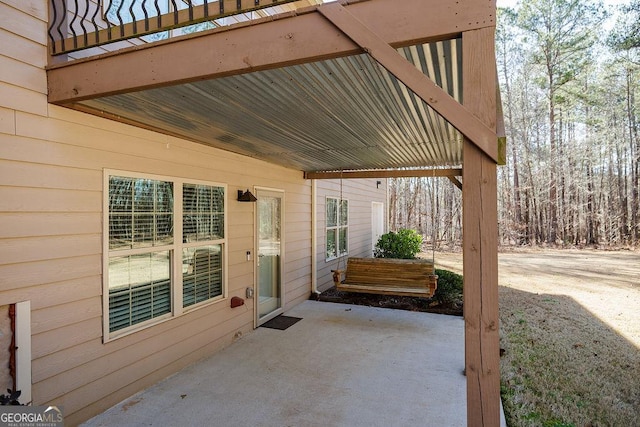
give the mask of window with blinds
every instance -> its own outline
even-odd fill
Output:
[[[326,261],[348,254],[348,201],[340,199],[327,197],[326,201]]]
[[[188,245],[183,251],[183,260],[188,260],[188,265],[185,272],[183,268],[183,308],[222,295],[222,245],[218,243],[223,240],[225,235],[224,224],[224,188],[204,185],[185,184],[183,188],[183,242]]]
[[[109,334],[132,330],[165,318],[180,315],[183,308],[223,298],[225,293],[224,276],[225,242],[225,187],[221,185],[185,182],[176,178],[154,178],[108,174],[108,231],[108,252],[105,280],[108,293],[108,324],[104,330]],[[174,236],[175,230],[182,230],[181,235]]]

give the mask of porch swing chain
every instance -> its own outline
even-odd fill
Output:
[[[340,170],[340,195],[337,208],[337,216],[336,220],[337,224],[336,233],[336,253],[338,256],[338,262],[337,269],[341,271],[341,263],[344,264],[343,257],[340,253],[339,241],[340,217],[342,213],[343,199],[343,170]]]
[[[435,241],[436,237],[435,224],[435,203],[436,199],[435,194],[435,167],[432,171],[433,176],[432,179],[432,236],[432,262],[435,269],[435,247],[436,243]]]
[[[340,194],[339,199],[337,203],[336,210],[336,225],[334,242],[335,248],[335,253],[338,259],[335,270],[330,270],[333,274],[333,280],[336,286],[342,281],[342,272],[341,265],[344,264],[342,258],[344,257],[338,252],[340,251],[339,242],[339,237],[340,211],[342,206],[343,188],[343,170],[340,170]],[[329,226],[328,222],[329,216],[327,207],[325,204],[325,208],[327,211],[327,224],[324,226]],[[327,245],[326,250],[327,254],[329,253],[329,249],[328,244],[329,239],[327,237],[326,241]],[[346,264],[345,267],[346,270]]]

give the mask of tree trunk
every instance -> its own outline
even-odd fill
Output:
[[[554,83],[552,71],[549,71],[549,84],[550,88],[549,95],[549,145],[550,151],[549,174],[549,199],[548,203],[549,215],[549,225],[547,242],[551,244],[555,244],[557,237],[558,222],[557,213],[557,190],[556,173],[555,169],[556,165],[555,161],[556,157],[556,133],[554,91],[551,89]]]

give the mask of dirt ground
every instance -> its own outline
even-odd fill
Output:
[[[568,296],[624,337],[640,349],[640,251],[559,250],[550,250],[546,249],[499,253],[499,284],[501,288],[500,298],[506,297],[507,288],[535,294],[564,295]],[[462,253],[436,253],[436,267],[451,270],[462,274]]]
[[[430,299],[416,297],[398,296],[378,295],[363,293],[342,292],[333,287],[321,293],[317,299],[321,301],[347,304],[351,304],[411,311],[416,311],[459,316],[463,316],[463,309],[462,302],[456,303],[440,304]]]

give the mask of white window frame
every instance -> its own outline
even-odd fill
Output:
[[[228,299],[228,189],[226,184],[214,182],[168,176],[109,169],[105,169],[103,177],[103,339],[105,343],[180,316],[184,314]],[[169,251],[171,268],[170,272],[171,284],[171,312],[112,332],[109,331],[109,260],[111,256],[122,256],[150,252],[147,248],[141,249],[129,249],[110,251],[109,244],[109,182],[111,176],[119,176],[128,178],[156,180],[173,183],[173,244],[152,247],[153,252]],[[203,185],[224,188],[224,218],[223,222],[224,232],[224,237],[220,239],[184,243],[183,238],[183,188],[184,184]],[[222,294],[187,307],[183,307],[183,264],[182,255],[183,249],[211,245],[222,245]]]
[[[325,261],[331,261],[348,255],[349,251],[349,200],[336,197],[326,196],[325,199]],[[336,256],[327,256],[328,249],[327,246],[328,231],[331,230],[336,230]],[[336,217],[336,226],[328,226],[329,220],[328,222],[327,208],[329,200],[335,200],[337,208]],[[340,229],[346,229],[347,237],[345,244],[346,249],[344,253],[339,253],[340,243]],[[347,216],[346,225],[340,225],[340,218],[342,202],[347,202]]]

